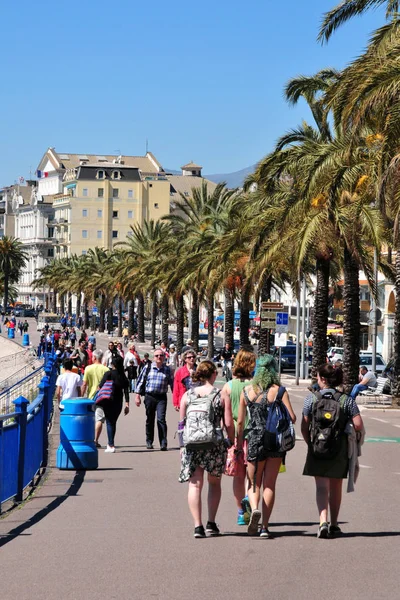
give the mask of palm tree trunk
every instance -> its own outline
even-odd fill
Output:
[[[348,394],[354,385],[358,382],[360,342],[360,300],[359,277],[359,266],[356,260],[345,246],[344,255],[344,261],[343,270],[344,274],[343,297],[344,304],[343,317],[343,349],[344,347],[343,360],[344,388]]]
[[[64,294],[60,294],[62,295],[59,295],[60,309],[60,313],[63,314],[65,313],[65,298]],[[69,316],[71,316],[70,313]]]
[[[90,324],[89,317],[88,303],[86,297],[84,297],[83,309],[84,315],[84,327],[85,329],[89,328]]]
[[[169,329],[169,322],[168,324],[169,316],[169,299],[167,294],[163,294],[162,298],[161,307],[162,326],[161,337],[163,343],[168,347]]]
[[[207,300],[207,309],[208,331],[208,350],[207,357],[212,360],[214,353],[214,292],[209,292]]]
[[[176,303],[177,323],[177,351],[179,355],[184,344],[184,298],[182,294],[180,294],[177,299]]]
[[[108,333],[111,333],[112,332],[114,328],[113,323],[113,303],[111,300],[111,306],[110,304],[107,308],[107,329]]]
[[[145,306],[144,298],[143,293],[139,292],[137,296],[138,303],[137,314],[138,339],[138,342],[143,343],[145,342],[144,310]]]
[[[397,231],[397,241],[395,251],[395,308],[394,331],[394,370],[393,377],[394,381],[393,390],[393,405],[398,406],[400,405],[400,238],[399,231]]]
[[[234,345],[234,300],[233,291],[226,287],[224,291],[225,297],[225,302],[224,325],[225,343],[229,343],[231,349]]]
[[[9,274],[8,270],[5,270],[4,275],[4,311],[6,311],[8,305],[9,291]]]
[[[55,315],[57,312],[57,290],[55,289],[53,289],[52,306],[52,311]]]
[[[258,354],[261,355],[268,353],[270,353],[270,329],[261,329],[260,327]],[[260,298],[261,302],[266,302],[270,301],[271,296],[272,280],[272,275],[264,276],[262,283]]]
[[[156,324],[158,309],[157,305],[156,294],[152,295],[151,317],[151,343],[152,347],[155,347],[156,337]]]
[[[328,315],[329,291],[330,261],[324,258],[320,257],[316,261],[316,285],[314,305],[313,332],[313,352],[312,373],[313,381],[316,381],[317,369],[321,366],[326,363],[327,351],[327,337]]]
[[[123,301],[121,296],[119,296],[117,301],[118,305],[118,336],[120,337],[122,336],[123,322],[123,314],[122,316],[123,310]]]
[[[72,294],[70,293],[69,292],[67,296],[68,300],[68,314],[71,315],[72,315]]]
[[[198,351],[199,337],[199,295],[197,290],[193,290],[192,295],[191,320],[192,331],[191,332],[191,338],[193,342],[193,346],[196,352]]]
[[[105,331],[105,296],[103,293],[100,297],[99,319],[99,332],[102,333]]]
[[[80,316],[81,314],[81,295],[80,291],[77,295],[76,312],[76,316],[77,320]]]
[[[129,299],[128,304],[128,334],[130,338],[134,333],[134,301]]]
[[[242,286],[241,293],[240,320],[240,346],[249,345],[249,327],[250,323],[249,316],[249,307],[250,289],[247,283]]]

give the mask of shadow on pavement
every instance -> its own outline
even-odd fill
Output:
[[[368,537],[372,538],[377,537],[391,537],[400,536],[400,531],[391,531],[387,532],[356,532],[342,533],[342,535],[334,539],[338,539],[343,538],[362,537]]]
[[[116,467],[111,467],[109,468],[98,468],[97,467],[96,472],[101,471],[124,471],[133,470],[132,468]]]
[[[0,548],[20,535],[31,535],[24,532],[32,526],[39,522],[50,513],[57,508],[70,496],[76,496],[84,480],[86,473],[85,471],[80,471],[75,474],[74,478],[65,494],[58,496],[44,508],[40,510],[31,518],[12,530],[8,533],[4,535],[0,535]]]

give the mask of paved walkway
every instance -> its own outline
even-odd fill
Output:
[[[217,520],[224,535],[219,538],[200,540],[193,539],[193,526],[186,499],[187,485],[178,483],[179,453],[174,436],[178,417],[170,404],[168,412],[169,452],[147,451],[144,442],[144,409],[133,406],[130,414],[119,418],[116,441],[117,454],[99,453],[99,470],[85,473],[57,471],[52,457],[47,483],[24,506],[0,521],[1,593],[2,600],[30,600],[34,598],[54,600],[97,600],[101,598],[125,600],[196,600],[211,598],[232,600],[276,598],[318,599],[371,598],[394,600],[399,597],[398,570],[399,527],[398,502],[400,487],[399,461],[400,443],[365,443],[360,480],[355,494],[345,494],[342,511],[344,538],[335,540],[316,540],[317,523],[313,481],[301,475],[305,454],[305,444],[299,440],[287,460],[287,472],[279,476],[276,505],[273,514],[271,530],[277,535],[273,541],[247,537],[244,530],[235,524],[236,514],[229,477],[223,478],[223,494]],[[370,435],[399,435],[400,413],[363,412]],[[285,378],[298,417],[306,390],[304,383],[298,391],[292,379]],[[58,428],[54,427],[52,435],[57,446]],[[103,431],[102,442],[107,441]]]

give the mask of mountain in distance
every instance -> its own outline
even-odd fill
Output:
[[[220,174],[204,175],[204,178],[217,183],[226,182],[228,188],[235,188],[242,187],[244,181],[248,175],[255,171],[256,164],[238,171],[226,174]],[[175,175],[180,175],[182,171],[178,171],[173,169],[165,169],[166,172]]]

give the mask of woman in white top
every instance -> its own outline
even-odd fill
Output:
[[[56,381],[56,393],[59,406],[62,401],[67,399],[81,397],[81,387],[82,383],[81,376],[76,373],[72,372],[73,362],[70,358],[64,360],[63,365],[64,371],[63,375],[59,375]]]

